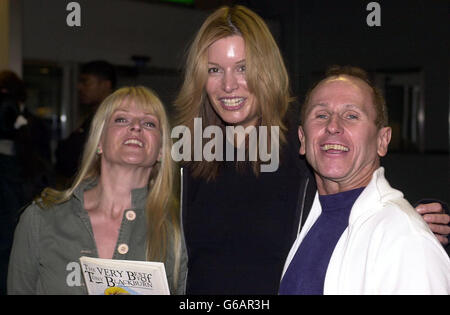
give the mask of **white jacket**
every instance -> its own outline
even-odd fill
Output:
[[[415,210],[403,197],[401,192],[392,188],[384,177],[384,170],[381,166],[374,174],[369,184],[363,191],[354,204],[350,214],[348,226],[341,236],[333,252],[327,269],[324,286],[324,294],[450,294],[450,260],[447,254],[421,217]],[[321,213],[321,207],[317,192],[314,202],[304,226],[293,245],[287,258],[283,272],[283,276],[302,241]]]

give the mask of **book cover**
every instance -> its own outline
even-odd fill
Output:
[[[164,264],[160,262],[139,261],[119,260],[95,258],[82,256],[80,260],[84,278],[89,295],[170,295]]]

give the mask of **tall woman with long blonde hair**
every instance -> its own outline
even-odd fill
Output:
[[[182,161],[184,168],[182,218],[189,259],[189,271],[187,285],[187,294],[276,294],[284,262],[299,225],[301,212],[310,200],[303,198],[305,192],[314,190],[313,179],[310,185],[305,185],[309,175],[305,165],[298,158],[298,147],[288,144],[289,131],[296,137],[295,126],[289,127],[287,114],[292,99],[289,88],[289,78],[279,49],[266,24],[256,13],[242,6],[220,8],[212,13],[203,23],[191,45],[187,57],[184,82],[175,102],[177,113],[177,124],[187,126],[192,136],[195,131],[194,120],[201,119],[203,131],[210,126],[219,126],[222,130],[231,127],[254,127],[279,128],[279,134],[267,133],[267,138],[263,138],[259,131],[257,143],[276,143],[280,146],[279,167],[273,172],[261,172],[261,157],[256,160],[237,161],[201,160]],[[230,140],[236,148],[242,144],[226,138],[223,143]]]
[[[183,293],[186,271],[185,252],[180,230],[177,202],[173,192],[174,166],[170,153],[171,145],[168,120],[162,103],[152,91],[143,87],[126,87],[118,90],[105,99],[95,114],[79,171],[71,187],[63,192],[47,188],[37,200],[25,210],[17,228],[12,252],[8,277],[8,293],[13,294],[83,294],[87,291],[78,277],[76,264],[80,256],[86,256],[115,259],[161,261],[165,263],[171,293]]]

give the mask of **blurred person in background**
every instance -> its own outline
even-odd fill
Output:
[[[6,277],[15,224],[19,210],[25,203],[23,189],[22,169],[16,157],[14,146],[14,140],[17,129],[14,126],[19,115],[19,111],[18,104],[6,93],[0,90],[0,205],[1,203],[0,212],[0,295],[6,294]]]
[[[43,118],[39,117],[33,113],[25,106],[26,96],[26,83],[15,73],[8,70],[0,71],[0,89],[3,95],[5,95],[9,101],[14,103],[18,110],[18,115],[14,125],[15,129],[14,136],[14,153],[21,167],[21,175],[24,182],[23,190],[25,202],[30,202],[46,187],[54,183],[54,174],[51,162],[51,152],[50,145],[51,133]]]
[[[79,81],[77,86],[80,105],[80,114],[81,122],[80,126],[71,133],[68,138],[60,141],[56,151],[56,170],[60,176],[59,181],[64,186],[72,180],[74,175],[80,164],[83,147],[88,135],[91,122],[94,114],[98,107],[105,98],[113,92],[116,86],[116,74],[114,66],[105,61],[99,60],[86,63],[81,66]]]

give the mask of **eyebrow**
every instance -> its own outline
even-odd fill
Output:
[[[328,105],[328,103],[318,103],[308,106],[311,108],[308,110],[311,110],[315,108],[320,106],[325,107],[329,106]],[[361,111],[365,111],[363,109],[353,104],[346,104],[345,107],[348,108],[353,109],[357,109]]]
[[[220,68],[220,64],[213,62],[208,61],[208,64],[211,65],[219,66]],[[241,59],[243,60],[240,60],[234,63],[236,64],[245,63],[246,61],[246,59]]]
[[[131,112],[125,109],[117,109],[112,113],[114,114],[118,112],[121,112],[127,113]],[[149,116],[157,117],[156,116],[156,114],[152,113],[144,113],[144,115]]]
[[[328,106],[328,103],[315,103],[317,104],[310,105],[309,108],[306,109],[305,114],[308,114],[312,112],[315,108],[320,107],[324,107],[324,108]],[[363,113],[363,114],[368,116],[369,114],[366,110],[353,104],[346,104],[345,107],[347,109],[351,109],[356,110]]]

